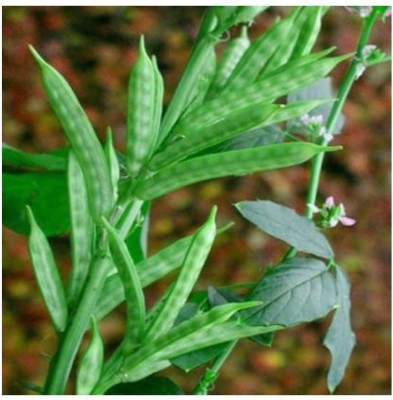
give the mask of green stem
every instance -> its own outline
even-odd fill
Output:
[[[98,258],[93,261],[91,267],[90,275],[86,283],[81,299],[74,315],[66,330],[62,336],[56,352],[51,362],[47,379],[44,391],[45,395],[60,395],[64,393],[71,369],[73,363],[83,337],[86,327],[93,312],[98,299],[111,263],[108,258]]]
[[[357,67],[361,62],[361,55],[364,48],[368,41],[374,24],[378,15],[376,10],[374,8],[371,14],[366,18],[364,20],[362,29],[357,46],[355,58],[352,61],[342,81],[337,95],[337,99],[334,104],[328,117],[326,125],[326,129],[328,133],[332,132],[336,124],[341,111],[356,78],[356,73]],[[313,214],[312,209],[312,205],[315,205],[324,157],[323,151],[313,158],[310,178],[306,202],[305,216],[311,220]],[[321,144],[326,146],[328,142],[324,139]]]
[[[209,390],[211,390],[215,382],[218,378],[218,373],[220,369],[226,361],[229,356],[236,345],[238,341],[234,340],[228,344],[226,348],[216,359],[213,363],[211,367],[207,369],[192,393],[194,395],[207,395]]]

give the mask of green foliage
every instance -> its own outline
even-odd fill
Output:
[[[308,135],[302,122],[307,114],[322,118],[326,135],[339,133],[344,122],[340,112],[350,87],[364,67],[387,60],[385,53],[366,43],[377,14],[387,13],[384,7],[375,8],[366,19],[356,54],[335,100],[328,74],[350,55],[328,57],[332,49],[311,53],[318,36],[326,7],[294,7],[287,16],[274,22],[262,35],[250,42],[245,25],[240,28],[241,34],[228,42],[222,57],[217,60],[215,48],[225,31],[240,23],[249,25],[266,6],[215,6],[207,10],[191,55],[171,101],[163,115],[164,82],[155,57],[149,58],[142,37],[138,57],[130,72],[127,98],[126,151],[124,156],[116,153],[110,128],[104,150],[67,81],[30,46],[31,51],[40,68],[45,92],[71,146],[49,154],[29,154],[3,145],[4,182],[3,205],[5,225],[19,233],[26,233],[30,224],[29,249],[34,271],[42,296],[60,340],[51,362],[43,394],[63,394],[76,354],[91,320],[91,338],[77,370],[76,394],[182,394],[172,381],[152,375],[173,364],[187,371],[212,360],[194,393],[206,394],[218,375],[218,371],[238,339],[247,338],[266,346],[272,345],[273,332],[322,318],[334,309],[332,322],[324,341],[332,356],[327,388],[332,392],[342,379],[355,341],[350,322],[349,282],[343,270],[335,264],[333,248],[312,221],[312,215],[300,216],[294,210],[269,201],[242,201],[235,205],[243,217],[268,234],[291,245],[291,249],[277,265],[269,268],[248,293],[241,296],[222,287],[191,295],[216,237],[216,206],[207,220],[196,232],[165,247],[152,256],[147,257],[147,237],[151,200],[190,184],[231,175],[237,176],[298,165],[312,159],[312,170],[307,199],[307,212],[314,208],[324,153],[339,150],[340,146],[328,147],[325,140]],[[122,342],[104,363],[104,346],[96,322],[125,300],[127,323]],[[68,232],[70,228],[72,259],[67,298],[47,237]],[[159,300],[147,312],[143,288],[178,269],[178,274]],[[328,265],[318,258],[297,256],[295,252],[302,252],[328,260]],[[305,134],[308,141],[300,141],[294,134]],[[288,104],[276,103],[285,95]]]
[[[333,250],[325,237],[311,221],[305,217],[298,215],[294,210],[277,204],[270,201],[262,201],[244,201],[236,204],[236,207],[245,218],[254,224],[260,229],[268,234],[286,242],[300,251],[316,255],[321,257],[331,259],[334,255]]]

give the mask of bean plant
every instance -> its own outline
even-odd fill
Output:
[[[368,42],[374,23],[389,16],[389,7],[351,7],[363,20],[356,50],[351,54],[335,55],[335,47],[313,52],[328,6],[292,7],[287,15],[277,19],[262,35],[252,40],[247,35],[255,18],[263,18],[264,6],[217,6],[207,8],[189,59],[167,108],[163,106],[164,80],[159,69],[159,60],[149,53],[142,35],[139,42],[139,54],[130,72],[127,89],[125,154],[119,153],[113,146],[112,130],[108,127],[105,145],[101,144],[76,95],[63,76],[34,47],[30,49],[39,69],[44,91],[70,146],[49,154],[26,154],[5,144],[2,158],[15,167],[37,167],[42,171],[28,174],[24,184],[38,189],[38,195],[15,200],[11,191],[5,191],[6,225],[29,236],[28,246],[35,277],[58,340],[56,351],[51,357],[46,382],[34,390],[47,395],[65,394],[72,369],[76,371],[75,394],[182,394],[170,380],[153,375],[173,365],[188,372],[203,364],[206,368],[192,394],[207,394],[219,377],[219,371],[240,339],[249,339],[261,347],[272,345],[273,336],[282,330],[333,315],[323,343],[332,355],[327,377],[327,387],[332,393],[343,378],[355,341],[350,320],[350,282],[324,232],[340,223],[349,226],[356,222],[332,196],[323,201],[316,197],[325,155],[341,150],[338,138],[343,125],[342,109],[351,87],[367,67],[388,60],[388,56]],[[214,205],[202,226],[151,255],[145,252],[150,208],[154,200],[175,190],[194,183],[232,175],[239,176],[293,166],[310,161],[310,171],[304,215],[268,199],[252,200],[239,199],[235,206],[241,216],[268,234],[288,244],[289,250],[255,282],[248,286],[240,282],[234,287],[210,287],[204,291],[193,291],[216,237],[231,226],[216,226],[218,209]],[[126,320],[123,337],[115,350],[108,354],[98,322],[125,302]],[[65,282],[60,276],[48,237],[70,231],[72,268]],[[178,273],[161,297],[148,309],[143,289],[174,271]],[[65,192],[69,212],[66,227],[59,216],[60,203],[49,210],[47,200],[52,191]],[[347,70],[335,94],[328,74],[342,62]],[[18,176],[5,175],[5,188],[17,184]],[[215,50],[220,42],[225,48],[219,57]],[[49,179],[54,172],[63,178],[55,180]],[[246,288],[241,295],[235,288]],[[86,334],[88,344],[81,347]]]

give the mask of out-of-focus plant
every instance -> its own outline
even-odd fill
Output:
[[[141,37],[139,56],[130,73],[128,89],[126,151],[124,155],[114,150],[110,128],[105,146],[101,145],[75,94],[64,78],[31,47],[50,104],[64,131],[70,146],[47,154],[28,154],[3,145],[3,160],[8,168],[3,172],[5,225],[20,233],[29,233],[29,249],[35,276],[58,339],[57,349],[52,358],[45,386],[36,390],[44,394],[63,394],[85,333],[90,330],[90,341],[78,363],[76,394],[178,394],[182,391],[171,381],[153,375],[172,364],[187,371],[211,361],[193,394],[207,394],[218,377],[219,370],[239,340],[247,337],[262,346],[271,346],[274,332],[334,314],[324,341],[332,356],[327,381],[332,392],[343,378],[355,341],[350,322],[350,283],[323,231],[340,223],[352,226],[356,221],[346,215],[344,207],[329,197],[321,207],[317,207],[317,191],[325,153],[342,148],[328,145],[340,132],[343,125],[342,108],[351,87],[368,66],[388,60],[388,56],[368,42],[374,23],[390,14],[387,7],[364,7],[352,8],[364,19],[358,45],[354,54],[330,57],[331,49],[312,53],[327,7],[294,7],[288,15],[278,20],[262,35],[251,41],[246,36],[252,21],[268,7],[208,7],[190,58],[168,108],[163,112],[164,82],[154,56],[150,58]],[[239,202],[235,205],[241,215],[264,231],[291,246],[283,258],[252,285],[248,294],[241,296],[232,288],[211,288],[195,296],[192,292],[217,234],[229,227],[216,228],[217,208],[213,207],[207,221],[194,233],[171,244],[150,257],[146,256],[149,209],[153,200],[185,185],[229,175],[241,175],[297,165],[311,159],[311,172],[304,217],[287,207],[265,200]],[[98,321],[124,301],[126,306],[127,321],[123,339],[115,351],[104,359],[105,340],[100,335]],[[47,238],[70,231],[72,268],[67,284],[63,283]],[[176,269],[178,274],[161,298],[150,309],[146,308],[143,289]],[[327,76],[336,65],[350,58],[350,64],[335,96]],[[240,35],[227,41],[224,54],[217,61],[215,47],[227,31],[238,24]],[[56,204],[48,201],[57,195]]]

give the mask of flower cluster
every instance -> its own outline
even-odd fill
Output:
[[[322,227],[327,228],[335,227],[339,222],[343,225],[347,226],[351,226],[355,224],[356,220],[347,216],[345,210],[343,203],[336,205],[333,196],[329,196],[325,201],[321,208],[319,208],[313,204],[308,204],[308,207],[313,211],[311,212],[320,214],[320,220],[318,221]]]
[[[323,115],[315,115],[311,116],[308,114],[304,114],[300,119],[300,124],[303,129],[315,139],[315,137],[322,137],[325,142],[329,143],[333,139],[333,135],[328,132],[323,123],[324,118]]]

